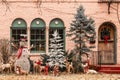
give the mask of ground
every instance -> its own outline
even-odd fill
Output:
[[[105,74],[101,73],[103,74],[61,74],[60,76],[56,76],[50,75],[49,76],[37,74],[22,75],[10,74],[0,74],[0,80],[120,80],[120,74]]]

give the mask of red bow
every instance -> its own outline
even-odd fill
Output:
[[[109,36],[104,36],[104,43],[107,44],[108,42]]]
[[[37,61],[36,64],[41,65],[41,61]]]

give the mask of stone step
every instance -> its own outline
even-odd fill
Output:
[[[95,66],[99,69],[102,70],[120,70],[120,65],[103,65],[99,66]]]
[[[120,65],[101,65],[97,66],[99,72],[108,73],[120,73]]]
[[[111,73],[114,74],[112,73],[116,74],[120,74],[120,70],[99,70],[99,72],[105,73],[109,73],[109,74]]]

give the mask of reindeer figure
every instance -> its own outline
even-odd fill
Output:
[[[38,60],[34,62],[34,71],[35,73],[39,72],[40,73],[41,61],[39,58]]]
[[[84,70],[82,66],[81,55],[80,54],[75,52],[75,51],[72,50],[70,51],[65,52],[67,53],[67,56],[68,60],[71,60],[71,64],[69,63],[70,66],[68,67],[71,68],[74,73],[83,72],[84,72]],[[70,69],[66,69],[69,70],[70,72]],[[66,68],[68,68],[67,66]]]
[[[74,72],[73,65],[72,61],[67,59],[65,60],[66,68],[67,73],[71,73]]]
[[[9,62],[5,64],[3,63],[0,64],[0,68],[2,73],[5,71],[8,73],[12,73],[14,71],[12,71],[14,67],[14,62],[13,61],[9,61]]]
[[[72,61],[73,53],[69,53],[69,51],[67,51],[66,54],[65,62],[66,66],[66,72],[69,73],[73,73],[74,71],[73,65]]]
[[[28,75],[28,72],[22,69],[21,68],[20,66],[16,66],[16,74],[20,74],[21,75],[25,74]]]

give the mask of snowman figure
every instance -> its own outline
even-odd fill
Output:
[[[19,74],[23,74],[26,73],[24,74],[29,73],[30,67],[30,63],[28,59],[29,57],[29,53],[27,45],[26,36],[22,35],[20,36],[24,36],[20,39],[21,41],[20,42],[20,46],[17,53],[17,58],[15,64],[15,71],[18,75],[18,72]],[[17,71],[19,70],[19,72]],[[24,72],[25,73],[23,73],[23,72]],[[19,69],[18,69],[18,68],[19,68]]]

